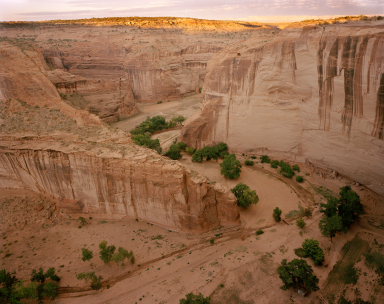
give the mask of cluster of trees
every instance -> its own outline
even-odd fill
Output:
[[[129,251],[120,246],[117,251],[116,253],[116,247],[113,245],[108,246],[107,241],[103,240],[99,245],[100,253],[99,251],[100,257],[100,258],[105,264],[109,264],[112,261],[119,265],[120,262],[122,267],[123,265],[124,267],[124,260],[126,259],[132,264],[134,264],[135,260],[134,256],[132,251]],[[90,250],[86,248],[82,248],[82,260],[85,261],[90,261],[93,257],[93,251]]]
[[[219,144],[211,146],[205,146],[204,148],[196,150],[192,158],[193,163],[194,162],[201,162],[205,159],[208,161],[212,159],[217,160],[219,159],[217,158],[224,158],[227,154],[228,156],[228,146],[226,143],[220,142]]]
[[[155,116],[151,118],[148,116],[146,120],[130,132],[132,136],[132,140],[138,145],[145,146],[151,149],[155,150],[160,154],[162,151],[159,140],[157,139],[154,140],[150,138],[152,134],[156,131],[175,127],[178,123],[181,124],[186,118],[180,115],[177,117],[172,118],[170,122],[167,122],[163,116]]]
[[[302,244],[302,248],[304,252],[305,256],[303,257],[309,257],[313,260],[316,265],[321,265],[324,260],[324,253],[320,246],[318,241],[314,239],[305,239],[305,240]]]
[[[251,190],[248,186],[242,183],[238,183],[235,187],[231,189],[231,192],[236,196],[237,200],[237,205],[242,207],[246,209],[248,207],[253,204],[255,204],[259,201],[259,197],[257,195],[255,190]]]
[[[51,267],[45,273],[41,267],[39,271],[33,270],[31,276],[31,283],[25,286],[23,281],[18,279],[13,273],[9,273],[4,269],[0,271],[0,302],[3,303],[22,304],[24,300],[37,300],[38,303],[42,303],[43,298],[50,298],[54,299],[57,298],[60,279],[60,277],[56,275],[54,267]]]
[[[359,219],[360,215],[363,214],[363,207],[360,201],[360,198],[358,194],[352,190],[350,186],[340,187],[340,198],[331,197],[328,199],[326,204],[320,204],[321,209],[320,210],[325,216],[320,220],[319,225],[320,230],[323,236],[330,238],[332,243],[332,238],[338,233],[342,232],[346,233],[348,230],[350,225]]]
[[[276,160],[271,160],[267,155],[263,155],[259,158],[261,159],[261,163],[268,163],[270,164],[272,168],[276,168],[280,167],[280,174],[286,177],[291,178],[295,175],[295,171],[300,172],[300,169],[298,165],[293,165],[292,167],[287,163],[281,160],[280,161]],[[295,179],[299,182],[303,182],[303,177],[302,179],[301,175],[299,179]]]
[[[188,149],[187,145],[185,143],[181,142],[180,142],[176,144],[172,144],[169,149],[165,154],[167,156],[174,160],[180,159],[182,157],[181,153],[181,149],[182,150],[186,151],[184,150]]]

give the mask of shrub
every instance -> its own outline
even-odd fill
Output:
[[[256,159],[256,156],[251,156],[252,159]]]
[[[258,229],[256,232],[256,234],[257,236],[262,234],[265,232],[261,229]]]
[[[93,259],[93,251],[89,250],[85,248],[80,249],[82,250],[82,260],[85,261],[89,261],[92,257]]]
[[[280,169],[280,174],[284,176],[285,177],[292,178],[295,173],[294,172],[288,163],[286,163],[282,161],[280,161],[279,163]]]
[[[158,101],[157,104],[161,104],[162,102],[163,101]]]
[[[296,175],[296,181],[300,183],[301,183],[305,180],[304,179],[303,177],[298,175],[297,177]]]
[[[195,149],[186,147],[185,150],[185,152],[191,155],[193,155],[195,153]]]
[[[273,160],[269,162],[271,163],[270,164],[272,168],[277,168],[279,163],[277,160]]]
[[[254,162],[250,160],[245,160],[245,165],[249,166],[253,166],[254,164]]]
[[[304,228],[306,225],[305,221],[301,218],[300,218],[296,220],[296,225],[300,228]]]
[[[220,164],[221,168],[221,174],[225,176],[226,178],[235,179],[239,177],[240,176],[241,168],[242,167],[240,163],[236,158],[235,154],[230,154],[226,156],[225,155],[223,162]]]
[[[292,166],[292,169],[295,171],[300,172],[300,170],[299,166],[295,164],[295,165]]]
[[[303,211],[303,215],[307,217],[311,217],[312,215],[311,209],[308,207],[309,208],[305,208]]]
[[[198,295],[192,294],[194,293],[191,293],[187,294],[185,299],[180,299],[179,304],[210,304],[211,302],[211,301],[210,297],[204,297],[200,292]]]
[[[270,159],[267,155],[263,155],[259,158],[261,159],[261,163],[270,163],[271,160]]]
[[[209,240],[210,244],[212,244],[213,246],[214,242],[214,238],[213,238]]]
[[[55,269],[52,267],[47,270],[45,275],[42,268],[39,268],[39,273],[34,269],[31,275],[31,284],[29,285],[30,289],[35,289],[33,290],[26,291],[33,295],[33,299],[37,298],[38,302],[42,304],[42,299],[48,297],[52,297],[52,300],[56,298],[58,294],[59,285],[54,282],[58,282],[61,280],[60,277],[55,274]],[[49,278],[51,282],[45,284],[45,280]]]
[[[81,225],[85,225],[87,223],[85,218],[83,217],[79,217],[78,220],[80,221]]]
[[[324,254],[323,250],[319,247],[319,243],[317,240],[311,239],[304,239],[306,240],[302,243],[302,247],[305,252],[306,256],[307,256],[313,259],[314,263],[317,265],[321,264],[324,260]]]
[[[246,185],[242,183],[238,183],[235,187],[231,189],[231,191],[236,197],[238,202],[237,205],[242,207],[245,208],[249,207],[252,204],[256,204],[259,200],[259,199],[255,191],[256,190],[250,190],[250,188]]]
[[[101,276],[96,277],[95,272],[84,272],[78,274],[77,277],[78,280],[82,280],[82,279],[86,281],[91,280],[91,284],[90,286],[92,290],[99,290],[102,286],[101,280],[104,278]]]
[[[273,218],[274,218],[276,222],[280,222],[281,221],[281,217],[282,211],[280,208],[276,207],[273,211]]]
[[[182,158],[181,152],[179,147],[180,146],[176,144],[172,144],[169,149],[166,153],[165,155],[169,157],[174,160],[176,160]]]
[[[127,258],[131,264],[134,264],[135,260],[134,256],[132,251],[129,252],[125,249],[121,247],[119,247],[117,252],[113,254],[111,259],[117,264],[121,263],[122,266],[123,260]]]
[[[309,291],[315,291],[319,290],[318,284],[319,280],[314,273],[311,266],[307,264],[306,260],[300,259],[295,259],[287,263],[287,259],[283,259],[280,266],[278,267],[277,271],[281,280],[282,280],[284,284],[280,289],[286,290],[292,287],[297,288],[301,286],[305,288]]]
[[[339,215],[335,214],[333,216],[329,217],[325,217],[320,220],[319,224],[319,228],[322,235],[326,237],[330,237],[332,243],[332,238],[338,233],[342,231],[346,231],[343,226],[342,219]]]

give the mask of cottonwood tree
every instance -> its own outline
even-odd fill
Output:
[[[225,176],[226,178],[235,179],[239,177],[240,175],[242,165],[240,163],[236,158],[235,154],[230,154],[226,156],[225,155],[223,162],[220,164],[221,168],[221,174]]]

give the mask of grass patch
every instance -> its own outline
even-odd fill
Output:
[[[294,252],[298,257],[305,258],[307,257],[303,248],[301,247],[299,248],[294,249]]]

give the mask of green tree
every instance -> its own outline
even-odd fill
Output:
[[[176,144],[172,144],[169,149],[166,153],[165,155],[169,157],[174,160],[176,160],[182,158],[181,151],[180,152],[180,147]]]
[[[107,241],[103,240],[99,245],[100,250],[101,249],[99,253],[100,253],[100,257],[103,262],[107,264],[108,263],[112,260],[112,257],[114,253],[116,248],[114,245],[108,246],[107,245]]]
[[[191,155],[193,155],[195,153],[195,149],[186,147],[185,149],[185,153],[186,152]]]
[[[292,169],[295,171],[300,172],[300,170],[299,166],[295,164],[295,165],[292,166]]]
[[[37,293],[36,297],[39,303],[42,303],[43,298],[50,297],[53,299],[57,298],[59,285],[54,282],[58,282],[61,280],[60,277],[55,274],[55,268],[51,267],[45,273],[41,267],[38,272],[34,269],[32,270],[31,279],[32,283],[36,282],[35,284],[29,285],[29,288],[33,289],[36,285],[36,293]],[[46,279],[50,279],[52,282],[45,283]],[[29,294],[33,294],[33,291],[31,290]]]
[[[272,160],[271,159],[270,164],[272,168],[277,168],[279,163],[277,160]]]
[[[188,147],[187,146],[184,142],[179,142],[177,143],[178,147],[182,150],[184,150]]]
[[[240,163],[236,158],[235,154],[230,154],[225,156],[223,162],[220,164],[221,168],[221,174],[225,176],[226,178],[235,179],[239,177],[240,176],[241,168],[242,167]]]
[[[314,263],[318,265],[320,265],[324,260],[324,254],[323,250],[319,247],[319,243],[317,240],[311,239],[305,239],[305,240],[302,244],[302,248],[303,248],[306,255],[307,256],[313,259]]]
[[[298,175],[297,177],[296,175],[296,181],[300,183],[301,183],[305,180],[304,179],[302,176]]]
[[[344,226],[343,228],[342,218],[336,214],[330,217],[324,217],[320,220],[319,224],[319,228],[321,232],[322,235],[326,237],[330,237],[332,243],[332,238],[338,233],[345,231]]]
[[[311,266],[307,264],[306,260],[300,259],[295,259],[287,263],[287,259],[283,259],[280,266],[278,267],[277,271],[281,280],[282,280],[284,284],[280,289],[286,290],[292,287],[295,288],[303,287],[310,291],[315,291],[319,290],[318,284],[319,280],[313,271]]]
[[[338,205],[339,203],[338,199],[334,197],[330,197],[327,202],[326,204],[320,204],[320,212],[324,213],[325,216],[330,217],[336,214],[337,214]]]
[[[176,117],[174,117],[170,120],[180,124],[187,119],[181,115],[180,115]]]
[[[80,249],[82,250],[82,260],[84,261],[88,261],[93,258],[93,251],[89,250],[85,248]]]
[[[284,176],[285,177],[291,178],[293,177],[295,173],[294,172],[288,163],[286,163],[282,161],[281,160],[279,164],[280,166],[280,174]]]
[[[251,190],[248,186],[242,183],[238,183],[235,187],[231,189],[231,191],[236,197],[238,202],[238,206],[245,208],[249,207],[252,204],[256,204],[259,200],[255,190]]]
[[[200,292],[198,295],[192,294],[194,293],[191,293],[187,294],[185,299],[180,299],[179,304],[210,304],[211,302],[211,301],[210,297],[204,297]]]
[[[356,221],[363,213],[363,207],[360,201],[360,197],[356,192],[352,190],[350,186],[346,186],[341,188],[338,209],[338,215],[342,217],[343,225],[344,227],[348,227]]]
[[[281,221],[281,217],[282,211],[279,207],[276,207],[273,211],[273,218],[274,218],[276,222],[280,222]]]
[[[198,151],[197,149],[192,157],[192,162],[202,162],[203,160],[203,154],[201,149],[198,149]]]
[[[20,303],[18,302],[21,298],[21,296],[15,289],[15,287],[16,283],[20,282],[20,280],[16,278],[15,273],[11,273],[7,271],[3,268],[0,272],[0,302],[3,303]]]
[[[304,228],[306,225],[305,220],[304,222],[303,218],[300,218],[296,220],[296,223],[299,228]]]

